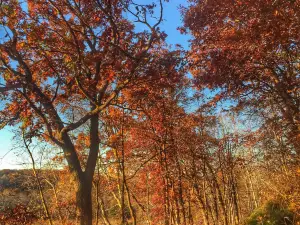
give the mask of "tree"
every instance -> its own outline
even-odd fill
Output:
[[[1,127],[8,125],[20,125],[30,136],[40,138],[58,146],[62,149],[70,171],[76,184],[77,206],[80,212],[80,218],[81,224],[92,224],[92,203],[91,196],[92,182],[99,149],[99,124],[100,114],[112,104],[116,104],[123,89],[133,88],[141,83],[151,81],[169,73],[170,68],[176,67],[177,62],[173,60],[166,62],[168,51],[163,45],[165,34],[158,28],[162,20],[163,2],[159,1],[158,10],[155,9],[155,4],[141,5],[135,3],[130,0],[124,1],[109,0],[105,1],[95,0],[91,1],[83,0],[31,0],[21,3],[16,0],[1,1],[0,16],[1,31],[2,35],[0,45],[0,96],[3,103],[0,114]],[[87,158],[85,162],[80,161],[79,153],[74,142],[80,132],[86,132],[89,146]],[[134,23],[128,19],[126,15],[141,26],[145,27],[143,32],[135,32]],[[88,129],[83,128],[88,125]]]
[[[280,123],[282,132],[293,146],[299,157],[300,151],[299,139],[300,131],[300,97],[299,93],[300,81],[299,53],[300,5],[299,1],[282,0],[278,1],[267,0],[247,0],[243,1],[215,0],[202,1],[194,0],[190,8],[183,10],[185,25],[183,31],[190,31],[193,36],[190,54],[190,69],[195,78],[196,86],[201,89],[206,87],[219,92],[212,101],[228,99],[237,100],[237,109],[252,107],[252,113],[260,112],[267,122]]]

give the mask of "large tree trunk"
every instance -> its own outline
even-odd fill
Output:
[[[80,225],[92,225],[93,216],[92,211],[92,182],[90,182],[86,179],[83,179],[79,181],[77,193],[77,208],[79,212],[80,220]]]
[[[80,225],[92,225],[93,218],[92,207],[92,183],[96,165],[99,149],[99,132],[98,128],[99,124],[99,115],[94,115],[90,121],[90,150],[86,164],[85,171],[82,171],[79,159],[74,146],[69,136],[66,134],[62,138],[65,144],[64,153],[68,162],[69,168],[71,172],[74,176],[77,188],[76,193],[76,199],[77,209],[79,213],[80,221]],[[96,107],[92,106],[92,110]]]
[[[76,186],[76,204],[80,219],[80,225],[92,225],[93,218],[92,207],[92,184],[99,148],[98,125],[98,115],[91,118],[90,141],[90,150],[86,164],[85,171],[82,171],[80,163],[74,146],[70,139],[66,134],[64,137],[64,153],[68,162],[69,167],[70,171],[73,175]]]

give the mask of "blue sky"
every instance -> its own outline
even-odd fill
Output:
[[[168,35],[167,40],[168,43],[173,45],[177,44],[181,44],[184,48],[188,48],[188,42],[189,36],[181,35],[177,28],[182,25],[181,16],[178,7],[181,5],[187,5],[187,0],[173,0],[168,3],[164,3],[164,20],[161,26],[160,25],[161,29],[165,31]],[[18,160],[15,154],[14,150],[10,151],[12,149],[13,145],[12,141],[13,135],[9,127],[4,129],[0,130],[0,169],[4,169],[21,168],[18,165]]]

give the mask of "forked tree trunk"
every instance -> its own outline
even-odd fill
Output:
[[[96,165],[99,149],[99,142],[100,144],[99,135],[99,129],[98,131],[99,123],[99,115],[94,115],[90,121],[90,150],[86,164],[85,171],[82,170],[80,161],[76,151],[75,147],[67,133],[63,133],[61,137],[64,143],[63,148],[65,156],[68,162],[69,168],[74,180],[76,187],[76,204],[80,219],[80,225],[92,225],[93,218],[92,207],[92,183]],[[92,106],[92,110],[96,107]]]

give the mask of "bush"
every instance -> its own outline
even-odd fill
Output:
[[[11,225],[23,225],[32,224],[35,220],[36,222],[37,218],[33,212],[29,211],[27,207],[21,204],[20,204],[18,205],[17,205],[13,208],[8,208],[4,211],[0,213],[0,224]]]
[[[286,207],[281,204],[277,202],[269,202],[262,207],[255,210],[246,221],[246,225],[293,225],[294,223],[295,216],[293,212],[289,211]]]

